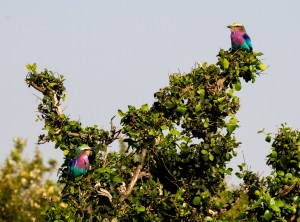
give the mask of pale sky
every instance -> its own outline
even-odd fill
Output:
[[[25,68],[25,64],[36,62],[39,71],[45,68],[63,74],[66,79],[65,83],[69,97],[63,105],[66,113],[76,120],[80,119],[84,125],[97,125],[108,130],[110,118],[120,109],[126,111],[128,105],[139,106],[147,102],[150,106],[154,101],[153,95],[156,91],[168,84],[168,75],[177,71],[188,72],[196,61],[215,63],[217,54],[220,48],[229,49],[230,45],[229,30],[225,27],[233,22],[242,22],[252,40],[254,51],[264,52],[262,58],[264,63],[269,66],[266,74],[258,78],[255,84],[243,84],[243,88],[239,95],[241,99],[241,107],[238,113],[240,127],[236,132],[237,139],[243,143],[239,150],[240,155],[232,161],[231,166],[244,162],[240,151],[243,151],[246,161],[253,171],[269,173],[265,163],[265,157],[270,151],[270,144],[264,142],[264,136],[257,135],[257,131],[263,128],[268,132],[276,133],[281,123],[285,122],[297,130],[300,126],[299,110],[300,106],[299,100],[300,28],[300,1],[295,0],[285,1],[274,0],[230,1],[203,1],[159,0],[111,1],[91,0],[87,1],[71,0],[54,0],[50,1],[32,0],[6,1],[0,0],[0,65],[1,69],[0,80],[0,96],[1,100],[0,131],[2,145],[0,153],[0,165],[9,153],[9,149],[13,146],[12,138],[20,136],[28,140],[27,155],[31,155],[43,124],[35,122],[38,103],[34,95],[39,93],[27,87],[24,81],[27,72]],[[40,145],[45,158],[52,157],[62,162],[63,156],[59,150],[53,150],[54,144]]]

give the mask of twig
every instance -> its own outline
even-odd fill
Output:
[[[279,190],[278,196],[283,197],[285,196],[292,191],[295,187],[297,183],[296,181],[294,182],[289,186],[285,185],[283,189],[280,191]]]
[[[27,83],[29,84],[34,88],[39,91],[43,94],[45,94],[45,90],[42,88],[38,86],[33,82],[32,83],[31,81]]]
[[[138,177],[138,179],[141,179],[143,177],[147,178],[151,178],[153,176],[151,174],[143,171],[142,173],[141,171]]]
[[[82,133],[80,133],[68,132],[68,136],[77,137],[81,137],[79,138],[86,139],[88,136],[88,134]]]
[[[107,155],[107,146],[105,146],[105,150],[103,152],[103,161],[102,168],[105,168],[106,167]]]
[[[111,132],[115,132],[116,128],[113,124],[113,122],[112,122],[115,117],[116,116],[113,116],[110,121],[111,128]]]
[[[130,194],[131,194],[136,183],[140,176],[141,170],[144,164],[144,162],[146,154],[146,148],[143,148],[141,154],[141,162],[137,167],[132,179],[127,189],[124,194],[120,197],[119,201],[122,202],[127,198],[128,198]]]

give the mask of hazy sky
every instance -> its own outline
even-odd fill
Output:
[[[262,61],[269,66],[266,74],[257,79],[255,84],[243,84],[243,88],[239,95],[241,99],[241,106],[238,116],[241,126],[237,131],[236,136],[243,143],[239,151],[244,153],[247,162],[253,171],[265,172],[269,171],[265,164],[265,156],[270,152],[270,144],[264,142],[264,136],[257,135],[257,131],[263,128],[268,132],[276,133],[281,123],[286,122],[293,128],[300,128],[299,105],[300,25],[300,1],[295,0],[285,1],[274,0],[230,1],[202,1],[198,0],[188,1],[177,0],[157,1],[130,0],[124,1],[102,1],[54,0],[50,1],[32,0],[6,1],[0,0],[0,65],[1,69],[0,80],[0,96],[1,100],[0,131],[1,138],[0,164],[9,153],[13,137],[20,136],[28,140],[28,156],[32,153],[43,123],[35,123],[38,102],[33,94],[39,93],[27,87],[24,81],[27,73],[25,64],[36,62],[39,70],[45,68],[65,75],[68,98],[63,105],[66,113],[76,120],[80,119],[84,125],[96,125],[108,129],[110,119],[119,109],[126,110],[127,105],[139,106],[145,103],[152,105],[154,92],[167,85],[169,74],[179,71],[188,73],[196,61],[216,62],[216,55],[220,48],[226,49],[230,47],[229,31],[226,26],[237,21],[244,24],[252,40],[254,50],[263,52]],[[52,144],[39,146],[46,158],[53,157],[61,162],[63,157],[59,150],[55,151]],[[243,161],[241,154],[230,163],[234,165]]]

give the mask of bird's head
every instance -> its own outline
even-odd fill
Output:
[[[89,155],[90,151],[94,148],[92,148],[85,144],[84,144],[80,146],[76,149],[75,156],[76,158],[81,154]]]
[[[232,24],[227,26],[228,29],[229,27],[232,32],[238,31],[242,31],[245,32],[245,28],[244,28],[243,24],[239,23],[232,23]]]

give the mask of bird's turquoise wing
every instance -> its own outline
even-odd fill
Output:
[[[248,51],[252,51],[252,43],[250,38],[246,33],[243,35],[243,39],[246,41],[241,45],[241,48],[247,49]]]
[[[76,159],[71,159],[68,166],[68,175],[72,177],[74,175],[74,171],[76,166]]]
[[[71,160],[70,160],[68,168],[68,176],[73,179],[82,175],[86,174],[87,172],[87,170],[85,169],[81,169],[76,167],[77,159],[73,159]]]

